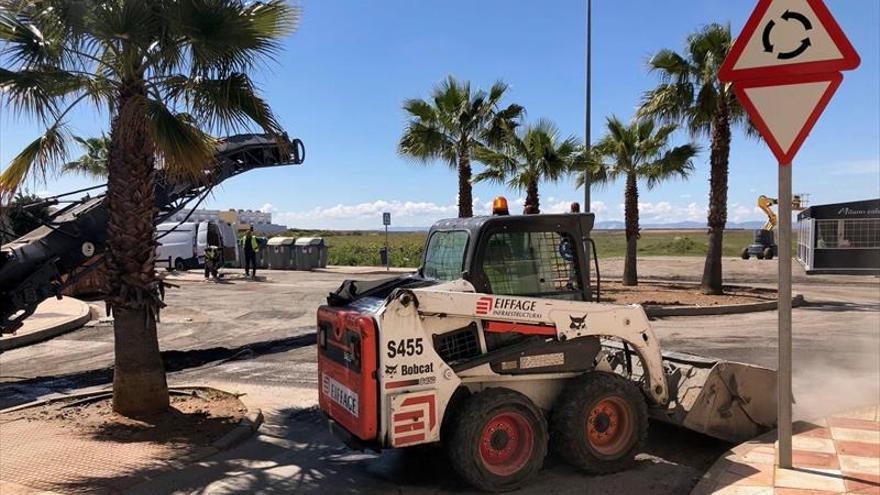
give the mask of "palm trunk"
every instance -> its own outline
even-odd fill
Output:
[[[460,218],[468,218],[473,216],[473,204],[471,178],[472,174],[469,151],[465,143],[460,151],[458,165],[459,201],[458,205]]]
[[[529,180],[527,187],[525,205],[532,205],[533,208],[532,213],[536,214],[540,213],[539,196],[538,189],[538,185],[536,180]]]
[[[625,191],[625,215],[626,237],[626,252],[623,279],[623,285],[628,286],[636,286],[638,283],[637,266],[637,242],[639,238],[639,225],[638,192],[636,175],[630,172],[627,176]]]
[[[158,345],[156,323],[160,303],[154,265],[155,226],[154,221],[156,211],[154,193],[154,151],[145,118],[143,81],[130,81],[120,90],[117,112],[111,125],[111,139],[107,196],[109,217],[108,228],[108,249],[109,301],[114,317],[115,359],[113,390],[113,410],[126,416],[144,416],[164,411],[170,405],[164,369]]]
[[[728,172],[730,145],[730,127],[728,109],[726,102],[722,97],[715,119],[712,124],[712,137],[710,161],[711,165],[710,180],[710,191],[708,221],[708,250],[703,273],[701,287],[704,294],[723,294],[722,267],[723,237],[727,214]]]

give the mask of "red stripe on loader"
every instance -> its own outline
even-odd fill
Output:
[[[425,436],[424,432],[419,434],[402,437],[396,437],[394,442],[395,446],[401,446],[425,440]]]
[[[402,433],[419,430],[424,430],[425,426],[423,422],[414,423],[405,425],[398,425],[394,427],[394,431],[395,435]]]
[[[492,321],[486,322],[486,331],[493,333],[517,333],[529,335],[540,335],[555,336],[557,333],[555,326],[535,325],[520,323],[516,323]]]
[[[393,420],[396,422],[398,421],[413,420],[424,417],[424,411],[411,411],[407,412],[398,413],[394,414]]]

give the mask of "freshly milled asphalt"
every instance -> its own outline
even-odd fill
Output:
[[[143,493],[286,493],[290,491],[369,493],[401,489],[408,493],[439,493],[467,491],[451,474],[441,456],[428,449],[367,455],[348,451],[327,433],[320,414],[311,408],[316,402],[315,309],[347,276],[339,273],[263,272],[264,282],[247,281],[231,271],[226,283],[206,283],[193,273],[177,278],[178,289],[169,289],[158,333],[171,383],[203,383],[246,394],[247,402],[266,411],[267,421],[259,436],[210,461],[157,479],[141,488]],[[796,265],[795,292],[805,294],[808,305],[794,310],[795,416],[808,418],[880,400],[880,283],[876,277],[827,276],[805,277]],[[584,475],[550,457],[538,479],[521,493],[638,493],[685,494],[728,444],[663,425],[652,425],[648,443],[634,470],[600,478]],[[97,326],[72,332],[53,340],[0,354],[0,409],[50,394],[110,383],[112,379],[112,328]],[[776,362],[776,312],[762,312],[742,315],[668,318],[652,322],[664,348],[774,367]],[[640,276],[695,281],[702,267],[702,258],[646,258],[640,261]],[[727,281],[768,286],[775,280],[776,262],[725,259]],[[620,260],[603,262],[603,277],[620,277]],[[384,275],[356,275],[358,279],[379,278]]]

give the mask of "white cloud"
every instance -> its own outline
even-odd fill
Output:
[[[707,207],[692,201],[686,205],[676,204],[666,201],[659,202],[639,202],[639,215],[641,224],[660,224],[690,221],[696,222],[705,221],[707,214]],[[618,218],[605,218],[601,220],[623,220],[625,206],[621,202],[618,206]]]
[[[431,202],[422,202],[391,200],[378,200],[372,202],[368,202],[351,205],[339,204],[327,207],[316,207],[310,210],[297,212],[281,212],[274,215],[275,221],[294,227],[315,228],[377,228],[381,226],[381,217],[383,212],[391,212],[393,225],[404,226],[426,226],[441,218],[455,216],[457,212],[457,205],[441,205]]]
[[[273,206],[272,203],[265,203],[260,209],[259,207],[259,211],[265,213],[273,213],[277,211]]]
[[[333,229],[381,229],[381,216],[384,211],[392,212],[392,226],[409,227],[428,227],[438,220],[457,216],[458,208],[454,199],[447,204],[424,201],[379,200],[354,204],[340,204],[316,207],[309,210],[280,212],[269,204],[275,222],[298,228]],[[707,206],[698,202],[681,203],[667,201],[639,202],[640,221],[643,225],[675,223],[687,221],[705,223],[707,214]],[[597,221],[622,221],[624,216],[624,205],[620,203],[609,205],[602,201],[592,201],[590,210],[597,215]],[[731,222],[763,220],[763,213],[754,206],[732,203],[729,208],[728,216]],[[567,213],[573,200],[548,196],[542,198],[542,213]],[[474,197],[474,215],[491,215],[492,202]],[[516,215],[521,212],[524,204],[524,197],[509,198],[510,211]]]
[[[872,159],[833,163],[828,172],[829,175],[839,176],[856,175],[876,175],[880,174],[880,159],[876,158]]]

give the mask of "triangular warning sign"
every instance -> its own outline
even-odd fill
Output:
[[[744,81],[737,83],[734,88],[738,98],[749,114],[753,123],[758,129],[780,163],[789,165],[842,81],[842,76],[838,73],[833,73]]]
[[[799,74],[827,73],[853,69],[859,65],[860,58],[822,0],[761,0],[757,6],[733,46],[719,71],[719,78],[723,81],[736,81],[748,79]]]

